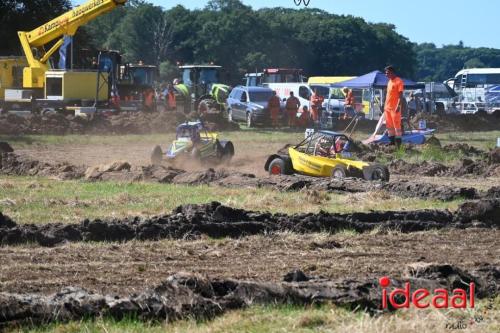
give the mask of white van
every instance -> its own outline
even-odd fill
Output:
[[[267,83],[263,85],[274,90],[282,101],[287,99],[292,91],[299,100],[301,105],[301,112],[303,106],[307,106],[310,110],[310,98],[313,92],[313,89],[317,89],[318,94],[324,97],[323,109],[336,114],[344,113],[344,100],[342,99],[335,98],[335,96],[331,96],[329,85],[314,84],[310,85],[306,83]]]
[[[458,95],[457,109],[462,113],[475,113],[480,111],[493,112],[500,109],[500,68],[473,68],[461,70],[457,73],[454,78],[445,81]]]

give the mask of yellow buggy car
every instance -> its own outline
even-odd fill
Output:
[[[288,152],[275,154],[271,155],[266,161],[265,168],[271,175],[283,174],[288,175],[295,173],[318,177],[330,177],[341,179],[348,177],[362,178],[368,180],[374,180],[389,181],[389,172],[387,167],[379,164],[370,163],[354,159],[349,149],[354,145],[346,135],[330,131],[321,130],[313,133],[297,145],[288,148]]]

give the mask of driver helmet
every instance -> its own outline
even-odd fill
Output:
[[[335,149],[337,152],[348,151],[349,141],[342,137],[338,137],[335,141]]]

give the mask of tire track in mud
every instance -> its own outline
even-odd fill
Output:
[[[85,220],[77,224],[68,224],[54,223],[42,225],[30,224],[17,224],[7,216],[0,214],[0,245],[8,245],[34,243],[43,246],[54,246],[63,242],[110,241],[123,242],[133,240],[151,240],[196,238],[204,235],[215,238],[229,237],[236,238],[253,235],[287,231],[301,234],[321,232],[334,233],[344,230],[353,230],[362,233],[374,230],[397,230],[404,233],[447,228],[498,228],[500,224],[500,200],[482,200],[463,203],[456,212],[441,210],[391,211],[343,214],[337,214],[324,212],[290,215],[255,212],[228,207],[216,202],[208,204],[179,206],[171,214],[149,218],[138,217],[121,219]]]

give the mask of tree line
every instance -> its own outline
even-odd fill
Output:
[[[468,48],[461,43],[440,48],[432,44],[415,44],[397,32],[394,25],[382,23],[370,23],[358,17],[332,14],[322,10],[311,8],[294,9],[277,7],[254,10],[238,0],[210,0],[204,9],[189,10],[180,5],[167,10],[141,0],[132,0],[124,7],[118,8],[80,28],[75,41],[76,59],[88,58],[101,49],[119,50],[126,62],[142,62],[159,66],[163,80],[176,76],[176,63],[214,63],[224,66],[225,82],[232,84],[238,83],[245,72],[258,70],[267,67],[282,67],[303,68],[307,76],[323,75],[360,75],[376,69],[382,69],[388,64],[394,65],[402,75],[418,80],[432,80],[441,81],[452,76],[463,67],[500,67],[500,49]],[[4,42],[0,46],[0,55],[22,54],[15,31],[32,29],[70,8],[70,0],[46,0],[18,1],[6,0],[0,4],[2,29],[0,36]]]

